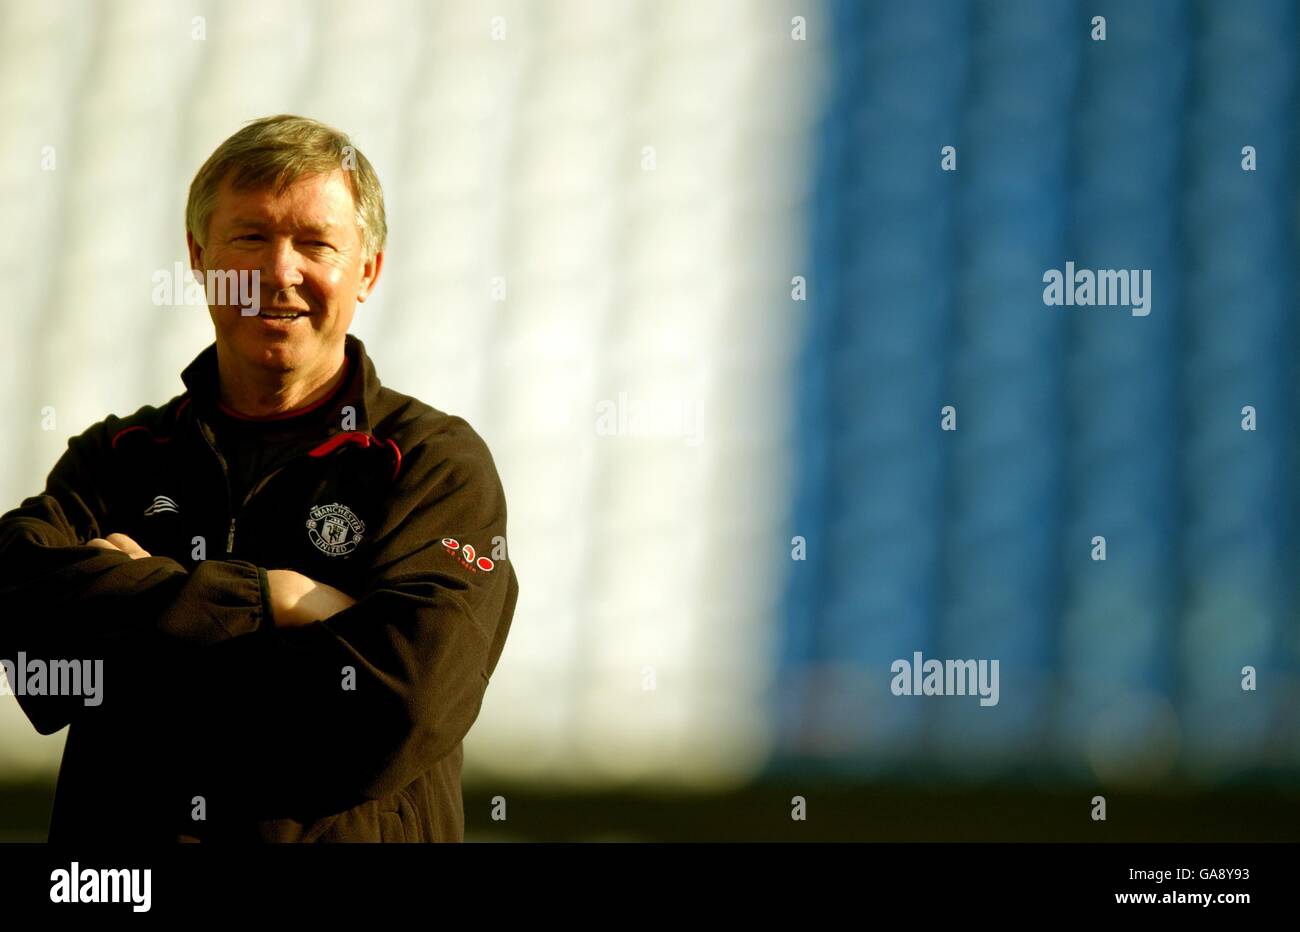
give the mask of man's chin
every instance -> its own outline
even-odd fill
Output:
[[[300,367],[304,354],[294,345],[297,341],[281,340],[261,349],[259,353],[254,357],[262,366],[279,370],[291,370]]]
[[[256,335],[243,335],[235,342],[241,356],[251,364],[270,369],[285,371],[298,368],[305,353],[304,341],[291,335],[277,334],[260,334]]]

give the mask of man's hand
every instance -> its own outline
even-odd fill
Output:
[[[308,624],[325,619],[355,604],[356,600],[340,590],[292,570],[275,569],[266,571],[271,597],[271,607],[276,627],[289,627]]]
[[[87,545],[123,552],[127,554],[133,559],[137,559],[152,556],[130,537],[122,533],[110,533],[107,538],[94,538],[87,541]]]

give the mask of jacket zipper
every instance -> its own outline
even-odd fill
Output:
[[[226,546],[226,556],[231,555],[233,548],[235,529],[235,518],[233,512],[232,496],[230,491],[228,467],[223,457],[208,437],[207,432],[204,428],[202,423],[196,415],[194,419],[196,428],[203,437],[205,442],[216,458],[223,474],[223,480],[225,484],[227,507],[227,513],[230,517],[230,521]]]
[[[296,457],[282,464],[260,479],[247,494],[239,507],[238,513],[234,512],[233,502],[230,492],[228,467],[224,458],[208,438],[207,433],[196,419],[196,424],[206,443],[217,459],[222,470],[226,488],[227,512],[230,516],[226,544],[226,556],[233,554],[237,524],[237,514],[242,514],[252,497],[264,487],[269,480],[291,464],[297,461],[300,457]]]
[[[209,448],[213,453],[222,469],[226,484],[227,512],[230,516],[226,544],[226,556],[232,555],[234,546],[237,524],[237,516],[242,514],[254,496],[263,489],[270,480],[288,467],[305,458],[309,457],[311,453],[301,453],[277,467],[257,481],[243,499],[236,513],[230,492],[228,467],[224,458],[208,438],[207,432],[195,421]]]
[[[223,457],[208,437],[207,432],[203,429],[201,421],[196,416],[195,421],[196,427],[203,436],[206,444],[217,459],[222,470],[226,488],[227,512],[230,516],[226,544],[226,555],[230,556],[233,552],[237,523],[237,514],[242,514],[251,500],[273,478],[289,466],[312,455],[308,452],[301,453],[277,467],[257,481],[246,495],[236,514],[234,510],[230,489],[228,467]]]
[[[299,454],[274,469],[259,480],[247,494],[239,507],[238,514],[242,514],[252,499],[270,480],[289,466],[299,461],[305,454]],[[233,552],[236,526],[236,516],[232,514],[230,521],[227,543],[227,556]]]

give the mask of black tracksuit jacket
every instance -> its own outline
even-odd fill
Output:
[[[87,705],[84,696],[18,695],[20,706],[42,735],[69,726],[51,822],[50,841],[463,841],[462,740],[475,720],[507,635],[518,594],[517,577],[505,551],[506,501],[490,451],[467,422],[381,385],[360,340],[348,334],[348,351],[357,362],[339,395],[339,417],[325,426],[317,443],[256,481],[243,502],[230,502],[226,466],[205,416],[217,399],[216,346],[211,344],[181,375],[187,390],[161,407],[146,406],[126,418],[110,416],[71,439],[42,492],[0,517],[0,659],[103,661],[100,705]],[[299,627],[276,629],[269,606],[266,569],[289,568],[338,588],[359,601],[329,618]],[[152,555],[137,560],[85,544],[114,532],[125,532]]]

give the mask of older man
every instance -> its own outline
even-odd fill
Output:
[[[382,385],[361,341],[347,333],[357,305],[371,295],[383,266],[386,226],[381,188],[369,161],[339,131],[302,117],[278,116],[253,122],[220,144],[191,185],[186,220],[191,263],[196,271],[254,276],[260,285],[253,307],[210,302],[216,340],[180,374],[187,391],[164,404],[99,422],[71,440],[43,490],[0,518],[0,658],[36,658],[50,664],[104,661],[95,705],[65,690],[25,689],[17,698],[38,731],[48,735],[70,724],[51,822],[50,840],[462,840],[462,740],[475,719],[508,632],[519,589],[513,565],[505,559],[506,506],[487,445],[466,422]]]

